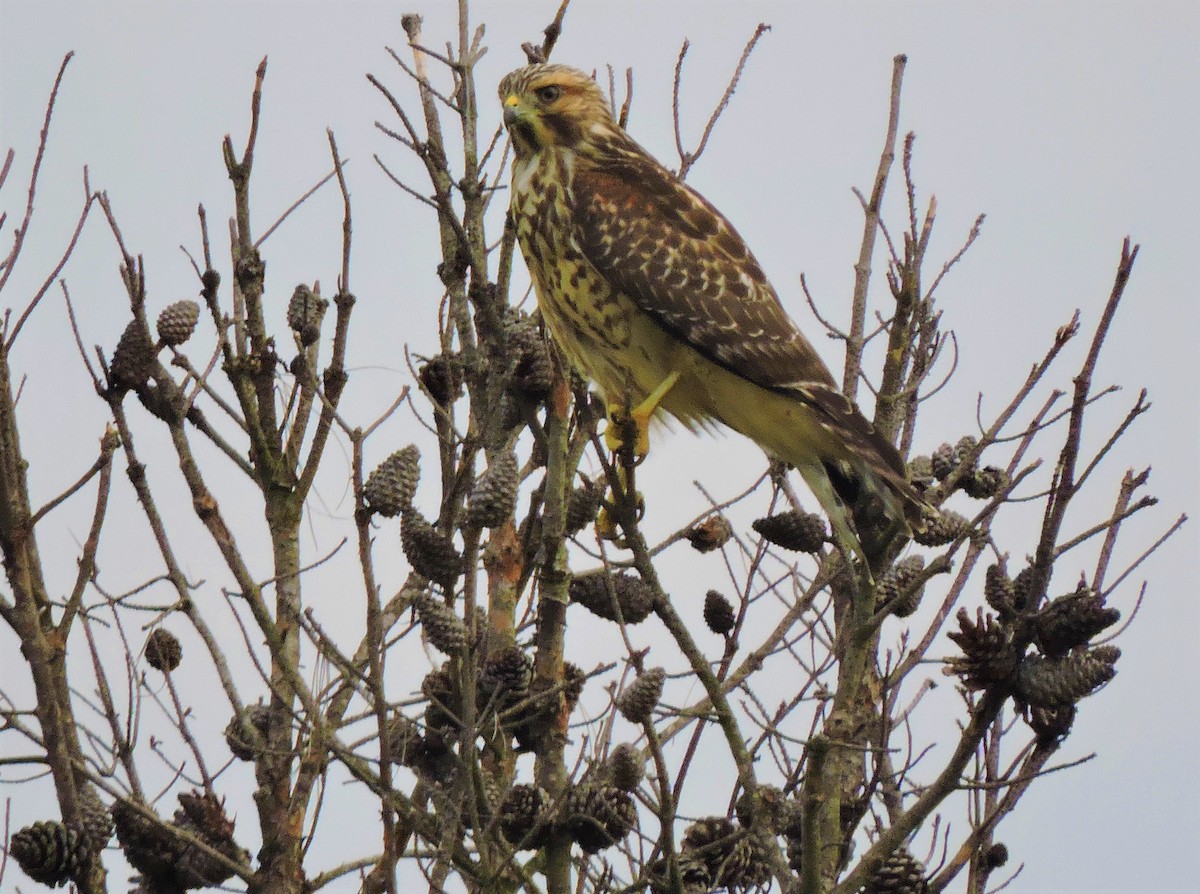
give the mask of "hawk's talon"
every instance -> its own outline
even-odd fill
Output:
[[[600,509],[595,521],[595,530],[600,539],[614,542],[619,546],[623,546],[617,523],[609,511],[609,507],[605,506]]]
[[[626,548],[628,544],[626,539],[620,532],[618,523],[615,517],[617,506],[614,493],[612,501],[606,496],[603,500],[595,521],[595,530],[600,539],[612,542],[619,548]],[[640,521],[644,518],[646,506],[643,494],[639,491],[634,494],[634,517],[635,523]],[[623,488],[627,488],[628,483],[623,472],[619,470],[618,474],[622,481]]]

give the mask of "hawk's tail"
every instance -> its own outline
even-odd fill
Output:
[[[928,506],[913,486],[889,467],[879,468],[857,454],[835,460],[822,460],[819,464],[799,466],[799,471],[827,513],[837,541],[857,553],[865,560],[873,575],[879,573],[891,562],[915,529],[922,529]]]
[[[913,530],[922,527],[925,504],[911,484],[892,475],[883,475],[860,460],[857,464],[844,461],[822,463],[823,470],[828,477],[832,489],[847,511],[864,558],[873,573],[879,572],[893,559],[904,542],[911,538]]]

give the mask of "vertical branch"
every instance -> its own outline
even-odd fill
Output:
[[[902,79],[908,56],[901,54],[894,57],[888,121],[884,145],[870,198],[864,205],[864,228],[858,261],[855,265],[855,281],[842,384],[843,392],[853,401],[855,397],[861,370],[865,323],[867,312],[867,297],[876,237],[879,228],[881,207],[888,176],[895,157],[895,145],[898,133]]]
[[[565,514],[573,469],[568,464],[570,390],[564,376],[556,374],[552,393],[548,399],[545,425],[547,460],[542,529],[542,553],[544,557],[538,580],[538,606],[534,679],[539,688],[550,689],[562,683],[564,671],[564,639],[570,577],[565,539]],[[546,732],[546,744],[538,754],[535,769],[536,782],[554,797],[558,797],[568,784],[564,753],[566,741],[566,717],[562,716],[556,729]],[[546,881],[548,894],[569,894],[571,837],[561,830],[554,833],[546,848]],[[561,703],[561,694],[554,697]]]

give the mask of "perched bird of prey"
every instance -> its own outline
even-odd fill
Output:
[[[924,503],[906,479],[903,458],[842,393],[812,346],[787,314],[755,258],[735,229],[709,202],[670,173],[615,122],[609,103],[593,79],[579,70],[556,64],[534,64],[508,74],[498,88],[514,150],[511,213],[547,330],[573,366],[601,390],[611,419],[630,413],[639,427],[637,452],[646,452],[648,419],[660,407],[692,428],[719,421],[754,441],[768,453],[796,466],[828,515],[840,544],[860,554],[873,569],[889,548],[921,518]]]

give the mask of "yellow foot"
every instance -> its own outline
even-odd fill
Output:
[[[607,507],[602,507],[596,518],[595,525],[596,532],[600,539],[607,541],[618,541],[620,537],[617,523],[610,513]]]
[[[615,453],[626,447],[632,440],[634,457],[639,460],[645,457],[649,450],[649,425],[651,419],[663,400],[681,376],[678,371],[671,373],[651,394],[629,412],[626,405],[618,404],[610,404],[607,408],[609,423],[604,433],[606,444],[611,451]]]
[[[595,529],[600,539],[612,542],[621,549],[627,545],[625,538],[620,534],[619,526],[610,509],[610,504],[602,506],[596,518]],[[636,520],[640,521],[644,515],[645,509],[645,502],[643,496],[639,491],[636,495]]]

